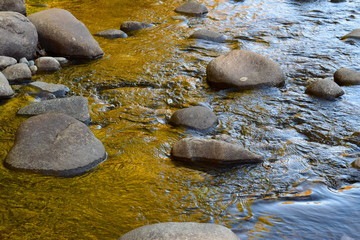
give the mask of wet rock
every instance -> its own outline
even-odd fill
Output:
[[[175,9],[175,12],[183,14],[185,14],[193,16],[201,16],[207,13],[208,13],[208,9],[203,5],[197,2],[193,1],[189,1],[184,4],[180,6]]]
[[[191,38],[197,39],[201,39],[209,41],[217,42],[222,43],[220,42],[225,42],[227,38],[225,35],[212,31],[204,29],[202,29],[193,33],[190,37]]]
[[[25,57],[29,59],[33,59],[35,55],[38,41],[38,35],[35,26],[23,15],[19,13],[15,12],[0,12],[0,26],[2,26],[0,29],[0,55],[12,57],[18,60],[23,57]]]
[[[119,240],[138,240],[142,239],[151,240],[217,240],[239,240],[239,238],[229,229],[223,226],[215,224],[205,223],[183,222],[168,222],[166,223],[160,223],[151,225],[147,225],[133,230],[129,232],[122,236]]]
[[[341,86],[344,85],[360,85],[360,72],[355,71],[351,69],[345,68],[341,68],[335,72],[334,75],[334,81]]]
[[[259,54],[248,51],[234,50],[226,54],[216,58],[209,63],[206,70],[207,74],[207,80],[210,86],[221,89],[231,88],[244,89],[251,89],[266,86],[282,86],[285,82],[285,76],[278,64],[267,58]]]
[[[218,120],[215,114],[209,109],[205,107],[199,106],[194,106],[196,107],[191,107],[179,110],[175,112],[172,116],[170,120],[170,123],[176,126],[184,126],[190,128],[201,130],[205,130],[210,128],[217,124]]]
[[[15,58],[4,56],[0,56],[0,70],[1,70],[9,66],[13,65],[17,63],[17,60]]]
[[[0,3],[0,11],[9,11],[21,13],[21,14],[26,15],[26,9],[25,0],[1,0]]]
[[[230,165],[250,163],[258,163],[263,161],[262,157],[245,149],[238,145],[232,144],[224,141],[212,139],[192,138],[186,138],[179,141],[173,146],[171,154],[174,159],[180,161],[198,163],[203,163],[217,165],[223,165],[225,166]]]
[[[123,31],[116,29],[108,29],[110,30],[105,30],[97,33],[94,35],[98,36],[111,39],[122,38],[126,38],[129,36],[124,32]]]
[[[344,93],[340,86],[333,81],[329,79],[321,79],[309,85],[304,93],[329,100],[334,100],[339,97],[343,95]]]
[[[349,38],[358,39],[360,39],[360,28],[354,30],[353,31],[346,35],[341,38],[341,40],[345,40]]]
[[[41,57],[37,59],[36,58],[35,63],[36,67],[37,65],[38,71],[45,72],[51,72],[60,70],[60,64],[55,58],[51,57]]]
[[[354,133],[350,136],[345,139],[352,143],[357,144],[359,147],[360,145],[360,132],[356,132]]]
[[[358,159],[352,162],[352,166],[355,168],[356,168],[360,169],[360,158],[358,158]]]
[[[129,32],[143,29],[152,27],[155,25],[151,24],[142,22],[132,21],[125,21],[127,22],[123,22],[120,27],[120,30],[124,31],[125,33],[129,33]]]
[[[69,60],[63,57],[54,57],[54,59],[55,59],[59,62],[61,66],[65,66],[65,65],[69,64]]]
[[[5,160],[5,164],[8,168],[26,171],[36,172],[48,175],[69,176],[77,175],[85,172],[95,167],[106,158],[106,153],[103,145],[93,134],[87,126],[79,121],[69,116],[62,114],[44,114],[37,116],[31,117],[23,123],[17,131],[15,143]]]
[[[14,95],[14,92],[9,84],[9,83],[5,76],[0,72],[0,99],[3,98],[8,98]]]
[[[85,123],[90,123],[90,117],[88,109],[88,102],[87,98],[78,96],[73,96],[75,97],[63,98],[51,99],[36,103],[33,103],[25,107],[21,108],[18,112],[19,115],[26,115],[30,116],[43,114],[48,113],[60,113],[68,115],[77,119]]]
[[[53,94],[54,94],[54,96],[58,98],[62,98],[66,96],[66,94],[68,94],[70,90],[68,87],[62,84],[55,84],[38,81],[37,81],[29,84],[29,86],[33,87],[39,90]]]
[[[66,57],[85,59],[94,59],[102,57],[104,53],[85,25],[77,19],[68,11],[61,9],[49,9],[30,15],[29,18],[34,25],[35,25],[39,35],[39,41],[42,47],[49,53]]]
[[[17,63],[19,64],[12,65],[3,70],[3,73],[8,80],[10,84],[21,84],[29,82],[31,79],[32,75],[31,71],[27,65],[28,64],[22,63]]]

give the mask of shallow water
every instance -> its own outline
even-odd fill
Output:
[[[360,232],[360,171],[350,167],[350,163],[360,156],[360,145],[350,141],[349,136],[360,130],[360,86],[342,87],[347,94],[335,101],[326,101],[303,94],[306,86],[317,79],[332,78],[333,73],[342,66],[360,71],[360,43],[355,41],[341,41],[341,37],[359,26],[360,0],[333,3],[328,1],[262,0],[232,1],[201,0],[209,9],[209,14],[203,18],[172,19],[177,15],[173,10],[183,2],[179,0],[160,1],[154,0],[79,0],[75,1],[29,0],[28,14],[45,9],[35,4],[40,4],[67,9],[84,22],[92,33],[111,28],[119,28],[121,21],[134,20],[155,23],[155,28],[143,30],[128,38],[111,40],[96,37],[106,54],[103,59],[83,64],[69,66],[56,73],[37,75],[32,79],[70,86],[73,95],[82,95],[89,98],[92,121],[91,129],[104,144],[109,154],[109,159],[87,174],[72,178],[59,178],[16,172],[0,167],[0,239],[115,239],[130,230],[146,224],[173,221],[213,222],[227,226],[243,239],[357,239]],[[205,69],[210,60],[233,49],[250,50],[264,55],[279,63],[287,76],[286,87],[244,91],[217,91],[210,89],[206,83]],[[265,157],[265,164],[251,166],[247,165],[228,169],[207,169],[191,167],[173,162],[168,156],[174,142],[186,136],[210,136],[228,133],[239,144]],[[176,109],[199,104],[211,107],[219,117],[221,123],[210,133],[200,133],[172,127],[166,122]],[[27,94],[27,87],[17,87],[17,97],[0,103],[0,158],[4,160],[13,143],[16,130],[24,118],[14,115],[19,108],[35,100]],[[192,32],[202,27],[226,34],[230,39],[222,44],[187,39]]]

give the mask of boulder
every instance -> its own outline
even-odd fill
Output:
[[[26,15],[26,9],[25,0],[1,0],[0,3],[0,11],[9,11],[21,13],[21,14]]]
[[[35,58],[38,41],[38,35],[35,26],[23,15],[19,13],[15,12],[0,12],[0,37],[0,55],[12,57],[18,60],[23,57],[30,59]]]
[[[65,65],[69,64],[69,60],[63,57],[54,57],[54,59],[55,59],[59,62],[61,66],[65,66]]]
[[[360,39],[360,28],[354,30],[353,31],[346,35],[341,38],[341,40],[345,40],[349,38],[358,39]]]
[[[17,63],[19,64],[12,65],[3,70],[3,73],[11,85],[12,84],[19,84],[26,83],[30,81],[32,76],[31,70],[29,68],[27,64],[23,63]]]
[[[239,240],[239,238],[229,229],[223,226],[216,224],[206,223],[184,222],[170,222],[166,223],[160,223],[151,225],[147,225],[133,230],[129,232],[122,236],[119,240],[185,240]]]
[[[224,141],[212,139],[192,138],[186,138],[179,141],[173,146],[171,154],[173,159],[181,161],[205,164],[222,165],[226,166],[230,165],[250,163],[258,163],[263,161],[262,157],[245,149],[238,145],[229,143]]]
[[[143,29],[152,27],[155,25],[151,24],[142,22],[132,21],[126,21],[121,24],[120,29],[121,30],[127,33],[129,33],[129,32]]]
[[[218,42],[220,43],[225,42],[227,38],[225,35],[209,30],[203,29],[201,29],[193,33],[190,37],[190,38],[207,40],[208,41]]]
[[[195,129],[201,130],[205,130],[210,128],[217,124],[218,120],[215,114],[209,109],[205,107],[199,106],[195,106],[176,111],[172,116],[170,120],[170,123],[176,126],[182,126]]]
[[[351,165],[355,168],[359,168],[360,170],[360,158],[356,159],[355,161],[353,161]]]
[[[87,98],[78,96],[74,96],[74,97],[45,100],[41,102],[31,104],[20,109],[18,112],[19,115],[29,115],[27,116],[38,115],[48,113],[60,113],[68,115],[86,123],[90,122],[90,117],[88,109],[88,102]]]
[[[103,144],[97,139],[86,125],[79,121],[69,116],[62,114],[44,114],[37,116],[31,117],[21,124],[17,132],[14,146],[12,147],[5,160],[5,166],[12,169],[35,172],[48,175],[69,176],[77,175],[85,172],[95,167],[106,158],[106,153]]]
[[[9,84],[9,83],[5,76],[0,72],[0,98],[8,98],[14,95],[14,92]]]
[[[55,58],[51,57],[41,57],[35,60],[35,65],[37,66],[37,70],[41,72],[52,72],[60,70],[61,67],[60,64]]]
[[[61,9],[49,9],[30,15],[29,17],[30,21],[35,25],[39,35],[39,41],[42,47],[48,52],[60,56],[83,59],[94,59],[102,57],[104,53],[85,25],[77,19],[68,11]]]
[[[0,70],[2,70],[9,66],[13,65],[17,63],[17,60],[15,58],[4,56],[0,56]]]
[[[221,89],[231,88],[244,89],[251,89],[266,86],[282,86],[285,82],[285,76],[278,64],[267,58],[259,54],[248,51],[234,50],[226,54],[216,58],[209,63],[206,70],[207,76],[207,80],[210,86]]]
[[[175,12],[192,16],[200,16],[204,15],[208,13],[208,9],[203,5],[197,2],[193,1],[189,1],[180,6],[175,9]]]
[[[30,64],[28,60],[26,60],[28,59],[24,57],[20,59],[19,62],[20,63],[24,63],[28,65],[29,67],[30,65]]]
[[[334,100],[339,97],[343,95],[344,93],[340,86],[333,81],[329,79],[323,79],[316,81],[308,86],[305,92],[307,94],[322,98],[329,100]]]
[[[66,96],[69,93],[70,89],[66,86],[62,84],[55,84],[38,81],[37,81],[29,84],[29,86],[33,87],[41,91],[43,91],[49,93],[54,94],[54,96],[58,98],[62,98]]]
[[[334,81],[341,86],[344,85],[360,85],[360,72],[355,71],[351,69],[345,68],[341,68],[335,72],[334,75]]]
[[[116,29],[110,29],[106,30],[99,32],[95,34],[94,35],[110,39],[122,38],[126,38],[129,36],[126,33],[120,30]]]

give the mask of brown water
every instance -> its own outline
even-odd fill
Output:
[[[360,156],[360,146],[349,141],[348,137],[360,130],[360,86],[343,87],[346,94],[338,101],[325,101],[304,94],[305,87],[311,82],[323,78],[331,78],[333,73],[342,66],[360,71],[360,43],[355,41],[340,41],[341,37],[359,26],[360,0],[350,0],[340,3],[333,3],[323,0],[318,1],[264,0],[229,1],[201,0],[210,10],[205,18],[187,18],[178,21],[171,16],[182,16],[172,11],[183,2],[179,0],[78,0],[74,1],[28,0],[28,13],[45,9],[31,4],[43,4],[68,10],[87,25],[92,33],[111,28],[118,28],[122,21],[133,20],[155,23],[156,27],[143,30],[126,39],[111,40],[96,38],[106,54],[103,59],[84,64],[69,66],[54,74],[37,75],[33,79],[70,86],[73,95],[82,95],[89,98],[92,120],[91,130],[104,144],[109,154],[109,159],[91,172],[75,178],[59,178],[16,172],[0,167],[0,239],[116,239],[128,231],[146,224],[173,221],[213,222],[229,227],[243,239],[357,239],[360,232],[360,171],[350,167],[350,163]],[[280,64],[287,76],[287,85],[282,89],[275,88],[247,91],[217,91],[210,89],[206,83],[205,69],[210,60],[233,49],[250,50],[267,56]],[[264,156],[267,161],[261,165],[236,167],[229,169],[198,169],[176,163],[169,158],[171,146],[178,140],[187,136],[210,136],[227,133],[241,145]],[[176,109],[199,104],[211,107],[221,120],[219,126],[211,133],[198,133],[172,127],[166,121]],[[17,109],[35,100],[19,87],[17,97],[0,103],[0,158],[4,160],[13,143],[16,130],[24,119],[15,115]],[[203,27],[226,34],[231,38],[222,44],[186,39],[192,32]]]

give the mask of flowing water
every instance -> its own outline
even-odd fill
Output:
[[[56,73],[35,75],[33,80],[65,84],[71,88],[71,95],[88,96],[92,119],[91,130],[104,144],[109,155],[108,159],[91,172],[72,178],[59,178],[12,171],[0,166],[0,239],[116,239],[128,231],[146,224],[173,221],[188,221],[217,223],[229,227],[242,239],[357,239],[360,232],[360,171],[350,167],[351,162],[360,157],[360,142],[352,140],[351,135],[360,131],[360,86],[342,87],[347,94],[335,101],[326,101],[303,94],[307,85],[319,79],[330,78],[339,67],[346,67],[360,71],[360,43],[352,40],[344,41],[339,39],[359,26],[360,0],[350,0],[336,3],[327,1],[263,0],[200,0],[209,8],[209,14],[204,18],[183,17],[172,10],[184,2],[179,0],[28,0],[28,14],[47,9],[38,4],[67,9],[86,25],[92,33],[112,28],[118,29],[121,22],[131,20],[153,23],[155,27],[139,31],[129,38],[112,40],[96,38],[106,54],[103,58],[92,62],[69,66]],[[208,61],[233,49],[251,50],[268,57],[280,64],[287,77],[286,87],[244,91],[217,91],[207,87],[205,71]],[[265,157],[265,164],[240,166],[228,169],[210,169],[196,168],[173,162],[169,156],[171,146],[178,140],[187,136],[213,136],[220,134],[228,134],[239,144]],[[17,87],[17,97],[0,103],[0,157],[2,161],[13,144],[16,130],[24,118],[16,116],[17,110],[35,100],[25,86]],[[212,132],[200,133],[170,126],[167,122],[173,111],[193,105],[209,106],[219,117],[220,123]],[[229,35],[228,41],[220,44],[187,39],[191,33],[202,27]]]

